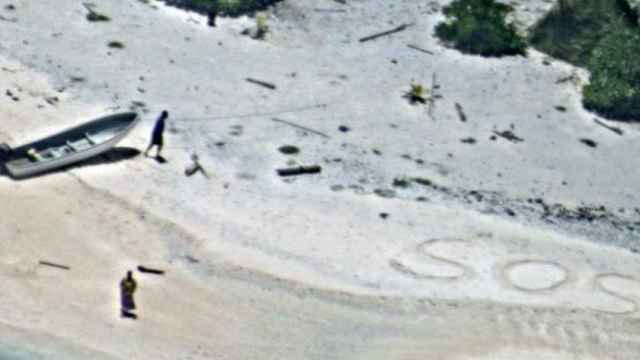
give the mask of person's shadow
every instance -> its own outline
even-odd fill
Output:
[[[154,158],[158,163],[163,164],[167,163],[168,162],[167,159],[160,155],[159,155]]]

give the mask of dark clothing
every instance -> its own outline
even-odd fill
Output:
[[[124,311],[128,311],[136,309],[135,301],[134,300],[133,295],[127,294],[125,294],[123,290],[121,293],[121,309]]]
[[[164,117],[160,117],[156,122],[152,132],[152,137],[151,144],[155,145],[159,145],[162,146],[163,144],[163,134],[165,126],[165,121]]]
[[[208,19],[208,26],[212,27],[216,27],[216,23],[217,11],[214,10],[210,10],[207,15]]]
[[[128,277],[123,279],[120,283],[121,297],[121,306],[123,310],[132,310],[136,308],[134,300],[133,295],[137,287],[136,281],[132,277]]]

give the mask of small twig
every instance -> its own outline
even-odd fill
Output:
[[[320,173],[322,169],[317,164],[312,166],[301,166],[292,168],[278,169],[277,170],[278,175],[283,177],[288,176],[292,176],[306,174],[311,174]]]
[[[254,84],[267,88],[271,90],[275,90],[277,86],[271,83],[260,80],[255,79],[251,78],[246,78],[246,82],[247,81]]]
[[[435,106],[435,100],[441,98],[441,95],[437,94],[435,90],[439,89],[439,85],[437,83],[437,76],[435,72],[432,74],[431,95],[429,99],[428,113],[429,117],[433,120],[435,120],[434,116]]]
[[[315,13],[316,12],[327,13],[344,13],[347,11],[344,9],[328,9],[314,8]]]
[[[166,271],[157,269],[149,268],[141,265],[137,267],[139,272],[145,273],[149,273],[159,275],[164,275]]]
[[[432,55],[434,55],[434,52],[424,49],[412,44],[408,44],[407,46],[412,49],[425,53]]]
[[[296,124],[289,121],[277,118],[272,118],[272,121],[283,123],[293,127],[295,127],[304,131],[310,132],[326,138],[330,138],[330,136],[326,134],[319,131],[315,130]]]
[[[363,42],[370,41],[376,39],[380,37],[386,36],[402,31],[406,30],[409,27],[413,25],[414,24],[403,24],[393,29],[368,36],[359,39],[359,42]]]
[[[462,107],[459,103],[456,102],[455,105],[456,110],[458,114],[459,119],[463,122],[465,122],[467,121],[467,117]]]
[[[52,267],[65,270],[70,270],[70,267],[65,265],[62,265],[46,261],[40,260],[39,263],[41,265]]]
[[[623,130],[619,128],[608,125],[596,118],[594,118],[595,123],[617,134],[621,136],[624,134]]]
[[[494,134],[503,138],[507,140],[515,143],[524,141],[525,140],[517,136],[510,130],[501,131],[497,131],[493,131]]]

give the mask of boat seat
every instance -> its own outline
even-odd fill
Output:
[[[71,142],[67,140],[66,143],[67,147],[74,151],[78,151],[78,150],[75,145],[71,143]]]
[[[91,145],[95,145],[96,143],[96,141],[91,137],[89,133],[84,133],[85,140],[86,139],[89,143]]]
[[[27,152],[27,156],[33,161],[41,161],[43,160],[43,156],[34,148],[30,148]]]

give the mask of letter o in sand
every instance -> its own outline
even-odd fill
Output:
[[[504,267],[504,277],[508,284],[514,288],[523,291],[530,292],[551,291],[561,286],[568,281],[569,271],[557,263],[533,260],[524,260],[510,263]]]

